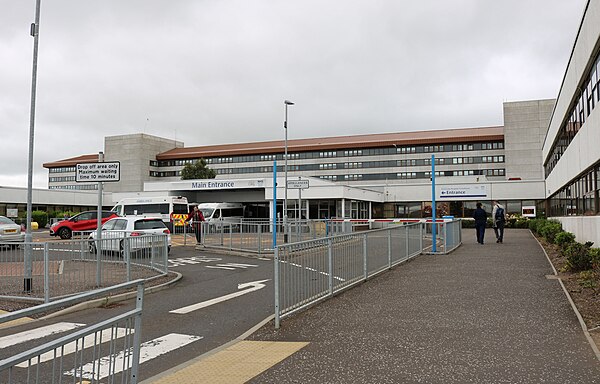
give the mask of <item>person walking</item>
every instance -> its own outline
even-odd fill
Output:
[[[487,222],[487,215],[486,211],[482,207],[482,205],[479,201],[476,205],[476,209],[473,214],[473,218],[475,219],[475,226],[476,230],[477,242],[482,245],[484,244],[484,240],[485,230]]]
[[[506,215],[504,207],[497,201],[493,201],[493,209],[492,213],[493,227],[498,244],[503,242],[504,229],[506,220]]]
[[[202,223],[205,219],[202,213],[198,208],[198,206],[194,206],[193,210],[189,213],[186,219],[186,222],[191,222],[192,227],[194,230],[197,242],[199,244],[201,243]]]

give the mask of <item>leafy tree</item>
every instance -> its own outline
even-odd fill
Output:
[[[211,179],[216,177],[216,172],[213,170],[207,167],[205,159],[201,159],[192,164],[186,164],[183,168],[181,172],[181,180],[198,179]]]

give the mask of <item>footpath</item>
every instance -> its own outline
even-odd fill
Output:
[[[494,232],[486,231],[487,244],[476,244],[474,230],[463,231],[464,244],[450,255],[424,255],[306,311],[283,320],[279,330],[274,330],[272,321],[241,341],[162,375],[160,379],[146,382],[233,383],[569,383],[600,383],[600,358],[589,343],[573,310],[543,251],[528,230],[507,230],[503,245],[492,242]],[[240,373],[261,363],[268,364],[248,377]]]

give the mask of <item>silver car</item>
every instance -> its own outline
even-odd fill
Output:
[[[22,230],[22,227],[10,219],[4,216],[0,216],[0,246],[4,246],[8,244],[5,243],[12,243],[10,245],[17,245],[14,243],[22,243],[24,240],[25,234]]]
[[[123,255],[126,246],[125,243],[127,241],[130,252],[136,253],[141,251],[148,250],[161,244],[158,235],[166,235],[168,250],[170,253],[171,243],[171,237],[170,232],[161,218],[151,217],[127,216],[129,217],[118,217],[108,220],[102,227],[102,243],[100,246],[103,251],[118,252]],[[89,238],[89,251],[95,254],[97,250],[96,231],[90,233]]]

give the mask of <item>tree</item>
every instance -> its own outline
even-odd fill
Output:
[[[216,177],[216,172],[213,170],[207,167],[205,159],[201,159],[192,164],[186,164],[183,168],[181,172],[181,180],[198,179],[211,179]]]

